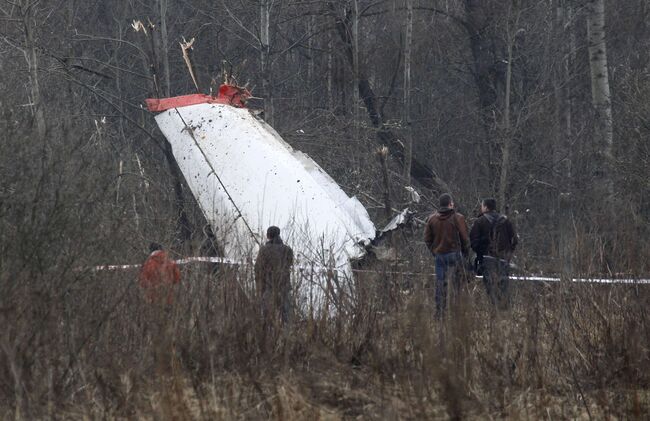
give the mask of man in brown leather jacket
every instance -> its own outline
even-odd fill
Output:
[[[466,222],[463,215],[455,211],[453,199],[450,194],[445,193],[439,197],[439,210],[430,216],[426,224],[424,238],[426,245],[435,257],[435,265],[436,277],[435,292],[436,312],[438,316],[442,316],[446,305],[447,285],[447,280],[457,265],[462,264],[463,260],[463,255],[467,255],[469,248],[469,241]],[[456,285],[457,279],[452,279]]]

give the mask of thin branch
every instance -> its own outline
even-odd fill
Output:
[[[224,8],[233,21],[241,28],[252,37],[257,43],[261,45],[261,38],[249,30],[247,26],[242,23],[241,20],[236,17],[230,10],[226,5],[224,0],[222,0],[222,4]],[[240,39],[244,40],[243,38]]]
[[[72,56],[58,57],[51,55],[50,56],[60,61],[68,62],[66,61],[70,60],[89,61],[97,63],[114,70],[126,73],[147,80],[152,80],[151,76],[144,74],[122,67],[116,66],[104,61],[95,58],[87,57],[76,57]]]
[[[82,37],[86,38],[76,38],[72,41],[86,42],[84,41],[107,41],[119,43],[127,45],[136,49],[142,56],[144,58],[149,62],[149,57],[143,49],[138,45],[126,40],[109,37],[97,36],[76,33],[76,35]]]
[[[69,80],[78,85],[88,90],[114,108],[117,113],[123,118],[129,122],[151,139],[158,148],[164,153],[165,149],[154,135],[136,121],[123,112],[121,108],[103,94],[104,92],[77,79],[69,72],[65,72]],[[119,98],[115,98],[119,101],[137,109],[139,111],[143,111],[148,113],[150,112],[127,101],[125,101]],[[111,94],[105,93],[109,95]]]

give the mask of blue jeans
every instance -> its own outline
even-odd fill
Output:
[[[454,287],[457,287],[456,282],[458,281],[454,275],[456,265],[462,261],[462,257],[460,252],[448,252],[450,253],[435,254],[435,267],[436,277],[435,292],[436,314],[439,317],[443,315],[446,305],[448,278],[454,283]]]

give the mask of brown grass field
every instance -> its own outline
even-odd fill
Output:
[[[435,319],[432,287],[426,279],[405,279],[380,272],[359,277],[354,294],[339,294],[336,306],[325,312],[300,311],[287,327],[262,323],[258,303],[247,294],[253,284],[249,273],[227,270],[212,278],[201,264],[183,267],[183,281],[173,308],[153,308],[140,298],[135,271],[97,272],[52,271],[49,283],[38,284],[32,279],[14,285],[10,307],[1,309],[0,406],[1,419],[225,419],[531,419],[647,419],[650,413],[650,326],[647,311],[650,300],[650,287],[641,285],[541,284],[513,282],[513,306],[505,311],[489,307],[480,279],[464,282],[460,293],[452,296],[445,320]]]

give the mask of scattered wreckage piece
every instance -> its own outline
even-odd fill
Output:
[[[398,258],[396,249],[391,241],[392,236],[396,232],[406,229],[412,230],[416,228],[417,224],[416,212],[409,209],[405,208],[388,222],[382,229],[378,230],[376,236],[366,248],[367,254],[357,263],[356,267],[372,267],[375,261],[396,261]]]

